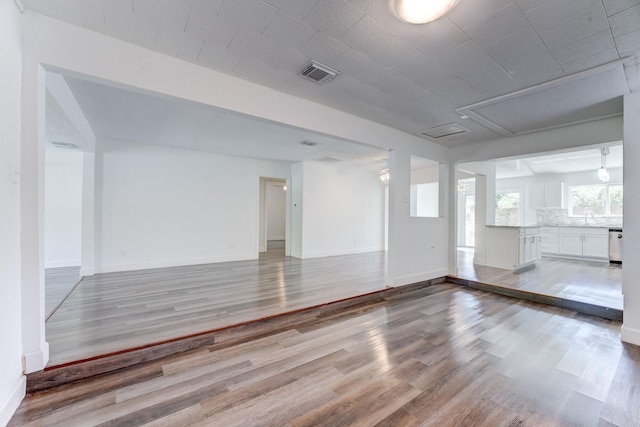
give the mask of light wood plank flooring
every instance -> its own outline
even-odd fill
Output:
[[[49,367],[116,352],[262,318],[377,291],[386,288],[386,254],[382,252],[304,260],[284,256],[284,249],[276,246],[256,260],[105,274],[85,277],[46,323],[46,338],[50,346]]]
[[[546,257],[536,262],[536,268],[517,274],[509,270],[492,267],[473,265],[473,250],[458,249],[458,277],[501,286],[563,298],[574,301],[584,302],[610,308],[623,310],[622,284],[622,266],[605,263]]]
[[[447,284],[429,286],[419,291],[329,316],[311,326],[290,330],[234,346],[202,348],[155,362],[32,395],[25,399],[9,426],[37,426],[46,425],[85,426],[105,425],[192,426],[451,426],[640,426],[640,348],[619,342],[619,323],[581,315],[569,311]]]
[[[45,269],[45,313],[47,318],[51,315],[56,308],[69,294],[80,279],[80,266],[75,267],[71,267],[49,268]]]

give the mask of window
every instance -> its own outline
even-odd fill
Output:
[[[434,161],[417,156],[411,154],[411,173],[410,177],[411,181],[410,190],[410,216],[415,217],[438,217],[440,208],[440,187],[439,183],[440,167],[439,163]]]
[[[520,225],[520,192],[516,191],[511,191],[509,192],[504,192],[496,193],[495,225],[510,226],[516,226]]]
[[[599,184],[595,185],[574,186],[569,188],[569,215],[574,217],[581,216],[601,217],[612,216],[622,216],[623,202],[623,185],[611,185]]]

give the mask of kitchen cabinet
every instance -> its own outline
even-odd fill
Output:
[[[541,257],[540,249],[541,247],[541,237],[538,228],[528,228],[520,230],[519,264],[527,264],[533,262]]]
[[[562,255],[574,257],[597,258],[608,259],[609,255],[608,250],[608,228],[577,227],[557,227],[558,243],[558,255]]]
[[[486,257],[484,265],[516,271],[527,269],[535,266],[535,261],[540,258],[540,235],[539,228],[533,227],[487,226],[486,231]]]
[[[551,182],[549,183],[544,183],[534,184],[530,186],[530,202],[531,208],[563,208],[564,200],[564,182]]]
[[[558,232],[556,227],[541,227],[540,230],[541,241],[541,245],[540,249],[542,254],[559,254],[559,249]]]

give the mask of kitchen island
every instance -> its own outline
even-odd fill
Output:
[[[535,267],[535,263],[541,256],[541,237],[539,227],[511,226],[496,226],[488,225],[486,228],[486,255],[484,265],[499,268],[511,270],[518,272],[524,271]]]

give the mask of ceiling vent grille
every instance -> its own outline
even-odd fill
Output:
[[[327,163],[335,163],[340,162],[343,160],[335,158],[326,156],[324,157],[322,157],[314,159],[315,161]]]
[[[305,140],[301,141],[300,140],[300,144],[306,146],[312,147],[317,145],[318,143],[313,141]]]
[[[56,141],[51,141],[51,144],[56,147],[60,148],[71,149],[78,149],[78,146],[75,144],[66,142]]]
[[[339,72],[325,65],[319,63],[315,61],[311,61],[300,69],[297,74],[305,78],[315,82],[319,84],[324,84],[328,82],[337,76]]]
[[[425,136],[432,139],[437,139],[460,135],[471,132],[471,130],[463,126],[456,123],[452,123],[428,129],[424,131],[420,132],[420,135]]]

